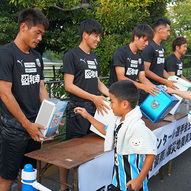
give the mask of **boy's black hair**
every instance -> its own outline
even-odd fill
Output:
[[[159,18],[161,19],[156,20],[153,26],[153,28],[156,32],[157,27],[161,25],[166,27],[166,25],[169,25],[169,27],[171,23],[168,19],[164,18]]]
[[[176,46],[180,47],[182,44],[186,44],[187,42],[186,38],[182,37],[178,37],[173,41],[172,46],[173,51],[177,50],[176,49]]]
[[[93,33],[98,34],[96,35],[101,34],[103,33],[103,29],[101,25],[97,20],[93,19],[89,19],[82,21],[82,23],[80,24],[79,31],[80,41],[82,41],[83,32],[87,32],[88,35],[89,33],[89,35]]]
[[[139,37],[139,38],[142,37],[148,37],[148,40],[152,40],[154,35],[154,32],[152,28],[147,24],[141,24],[137,25],[134,29],[132,33],[131,42],[135,41],[134,40],[135,35]]]
[[[139,99],[139,92],[137,88],[133,82],[129,80],[121,80],[123,81],[119,81],[112,84],[109,89],[109,92],[115,96],[118,100],[120,102],[125,101],[123,100],[127,100],[130,104],[131,108],[135,108],[136,105]]]
[[[44,25],[45,29],[48,29],[49,23],[48,19],[46,17],[39,9],[35,8],[25,8],[27,9],[23,9],[19,14],[18,21],[18,28],[20,31],[20,27],[22,23],[25,23],[27,25],[29,29],[36,25],[40,24]]]

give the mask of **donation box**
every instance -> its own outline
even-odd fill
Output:
[[[67,101],[61,101],[58,99],[54,98],[50,98],[48,99],[44,99],[42,103],[37,116],[35,122],[36,123],[45,127],[47,128],[45,129],[39,129],[42,135],[43,135],[48,138],[52,138],[55,134],[57,129],[58,129],[60,123],[65,110],[67,105]],[[40,137],[40,140],[44,140],[44,139]]]
[[[165,118],[171,110],[176,104],[179,100],[173,95],[170,95],[164,91],[165,88],[160,86],[156,86],[161,90],[160,95],[158,92],[157,95],[159,96],[155,96],[149,95],[140,106],[140,108],[143,114],[153,123],[158,122]]]

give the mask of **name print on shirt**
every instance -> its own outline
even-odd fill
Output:
[[[87,61],[88,65],[88,68],[91,69],[96,69],[96,66],[94,61]]]
[[[24,62],[23,65],[25,69],[25,74],[21,74],[21,85],[24,86],[31,85],[37,83],[37,84],[40,83],[40,75],[35,73],[37,73],[37,66],[41,67],[40,60],[38,59],[36,59],[34,63],[34,61],[32,62]]]
[[[26,74],[22,74],[21,77],[21,85],[24,86],[33,84],[38,83],[40,83],[40,75],[39,74],[33,75]]]
[[[137,75],[139,70],[138,69],[138,65],[140,61],[141,60],[132,60],[129,58],[126,59],[130,62],[130,67],[127,69],[126,74],[127,75]]]
[[[165,62],[164,53],[164,49],[160,50],[155,50],[158,52],[157,63],[158,64],[164,64]]]

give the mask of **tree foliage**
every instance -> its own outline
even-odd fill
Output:
[[[110,62],[114,51],[118,48],[130,42],[131,34],[132,31],[135,26],[140,23],[149,23],[151,26],[156,19],[165,15],[166,10],[166,6],[169,0],[95,0],[31,0],[10,0],[12,9],[13,10],[18,10],[24,7],[37,7],[43,11],[50,21],[50,27],[43,37],[43,41],[38,45],[38,51],[42,53],[46,50],[50,50],[57,53],[63,53],[76,46],[80,43],[78,33],[78,28],[83,19],[94,18],[102,24],[104,32],[101,38],[101,41],[98,46],[94,51],[99,56],[101,75],[104,76],[108,76],[110,69]],[[12,21],[11,13],[8,18]],[[8,2],[9,0],[2,0]]]
[[[18,30],[17,29],[17,23],[18,13],[23,7],[18,5],[17,7],[11,4],[10,5],[8,0],[1,0],[0,3],[0,45],[2,45],[13,40],[14,39],[16,35]]]
[[[169,11],[167,12],[167,16],[171,21],[172,22],[171,27],[171,35],[169,40],[168,41],[170,45],[174,39],[179,36],[183,36],[186,37],[187,41],[187,48],[188,46],[187,54],[191,54],[191,17],[190,13],[191,7],[191,1],[189,0],[181,0],[183,1],[178,1],[173,3],[170,5],[169,6]]]

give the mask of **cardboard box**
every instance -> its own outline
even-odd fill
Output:
[[[170,95],[164,91],[164,87],[160,86],[156,86],[161,90],[161,94],[157,93],[158,96],[155,96],[149,95],[140,106],[140,108],[143,114],[153,123],[158,122],[165,118],[171,110],[176,104],[179,100],[173,95]]]
[[[187,91],[190,90],[191,86],[191,83],[190,83],[179,77],[175,75],[173,76],[169,76],[168,80],[169,79],[170,80],[176,81],[175,85],[179,88],[179,90],[183,91]],[[179,100],[178,102],[172,109],[170,112],[170,114],[174,115],[175,114],[178,112],[179,112],[181,105],[183,101],[183,98],[175,94],[172,94]]]
[[[36,119],[35,122],[36,123],[46,127],[47,128],[46,130],[40,129],[40,131],[45,137],[50,138],[54,136],[56,131],[58,128],[65,110],[66,109],[67,101],[61,101],[58,99],[54,98],[44,99],[43,101],[40,108]],[[41,138],[40,138],[40,140],[45,140]]]

